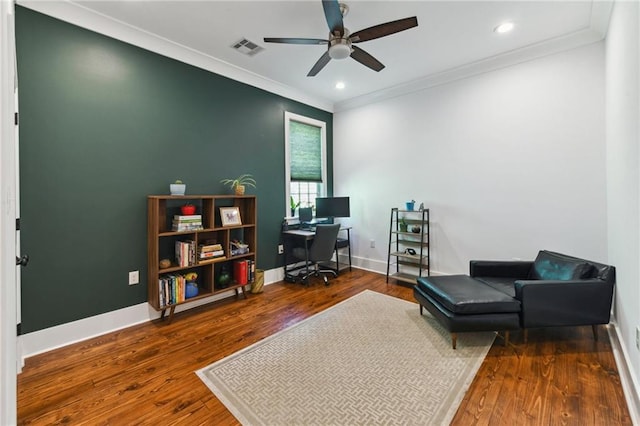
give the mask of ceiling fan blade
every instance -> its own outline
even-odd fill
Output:
[[[328,64],[331,59],[331,58],[328,51],[328,49],[319,59],[309,72],[306,77],[314,76],[320,71]]]
[[[356,43],[370,40],[386,36],[412,28],[418,26],[417,17],[410,17],[381,24],[358,31],[352,34],[349,38],[353,43]]]
[[[378,72],[385,68],[385,65],[384,65],[368,53],[356,46],[352,46],[353,51],[350,56],[357,61],[373,70]]]
[[[299,44],[310,45],[318,45],[327,44],[329,40],[320,39],[298,38],[264,38],[264,42],[275,43]]]
[[[322,0],[323,7],[326,20],[331,33],[334,34],[338,32],[340,36],[344,34],[344,30],[343,19],[338,0]]]

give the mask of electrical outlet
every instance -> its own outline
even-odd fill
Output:
[[[370,242],[370,248],[375,248],[375,240],[371,239]]]
[[[279,244],[278,247],[278,254],[283,254],[284,252],[284,248],[283,244]]]
[[[639,351],[640,349],[640,326],[637,326],[636,329],[636,346]]]
[[[139,271],[135,270],[137,271],[130,271],[129,274],[129,285],[134,285],[139,283]]]

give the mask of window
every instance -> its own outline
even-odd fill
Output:
[[[315,198],[326,194],[326,123],[318,120],[291,113],[285,111],[285,153],[286,175],[286,216],[291,215],[290,206],[291,197],[301,207],[312,207],[315,203]]]

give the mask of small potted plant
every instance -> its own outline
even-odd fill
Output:
[[[256,182],[253,178],[251,174],[244,174],[234,179],[224,179],[220,181],[222,184],[229,185],[232,190],[234,190],[236,195],[244,195],[246,186],[256,187]]]
[[[185,194],[186,186],[181,180],[176,180],[174,183],[170,184],[170,194],[173,195],[183,195]]]
[[[292,217],[295,216],[295,212],[296,210],[300,205],[300,201],[296,202],[295,201],[293,197],[294,196],[290,196],[290,201],[291,215]]]
[[[401,232],[407,232],[408,228],[408,224],[405,218],[406,217],[401,217],[399,223],[399,227]]]

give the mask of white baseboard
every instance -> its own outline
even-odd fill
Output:
[[[352,262],[354,267],[372,272],[378,273],[386,276],[387,270],[387,265],[386,261],[365,258],[352,256]],[[434,276],[445,275],[451,275],[451,274],[438,271],[430,270],[430,275]],[[348,262],[348,257],[345,261]]]
[[[160,314],[146,302],[102,314],[18,336],[18,345],[21,353],[23,366],[26,358],[75,343],[138,324],[151,321],[159,318]],[[219,294],[176,307],[175,312],[181,312],[228,297],[235,293],[230,292]],[[277,268],[272,270],[265,270],[265,285],[284,280],[284,268]]]
[[[633,425],[640,425],[640,383],[638,383],[633,367],[628,361],[630,359],[628,351],[622,339],[620,339],[620,330],[616,322],[612,321],[608,328],[610,339],[622,386]]]

